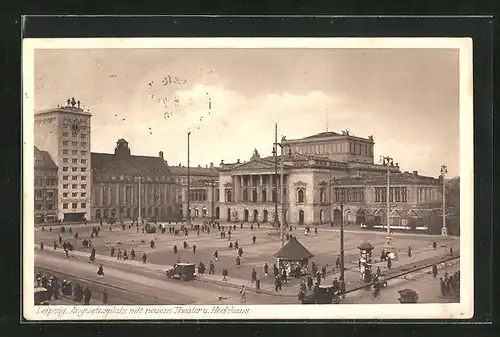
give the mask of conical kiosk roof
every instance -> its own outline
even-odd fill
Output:
[[[292,261],[298,261],[314,257],[314,255],[299,242],[296,237],[292,237],[283,247],[274,254],[274,257],[285,260]]]

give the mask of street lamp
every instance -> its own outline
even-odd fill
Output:
[[[139,206],[137,222],[140,223],[141,221],[142,213],[141,196],[141,183],[142,177],[138,176],[140,177],[136,177],[136,178],[138,181],[138,206]]]
[[[283,247],[285,243],[285,235],[284,231],[286,214],[285,216],[286,209],[285,209],[284,186],[284,147],[288,147],[289,150],[288,155],[291,156],[291,149],[290,145],[284,143],[286,137],[282,136],[282,140],[280,144],[276,142],[275,147],[279,146],[281,150],[280,157],[280,187],[281,209],[281,219],[280,223],[281,237],[281,246]]]
[[[188,223],[186,224],[190,225],[191,224],[191,220],[190,199],[190,138],[191,132],[188,132],[187,135],[187,211]]]
[[[390,172],[390,168],[395,166],[394,165],[393,158],[386,156],[387,157],[383,157],[383,165],[387,167],[387,174],[386,195],[386,219],[387,233],[390,237],[390,202]]]
[[[446,165],[441,165],[441,169],[442,183],[442,203],[443,201],[442,210],[442,224],[441,235],[443,236],[447,236],[446,217],[446,211],[445,206],[446,208],[445,198],[446,200],[445,193],[445,178],[447,173],[448,173]]]
[[[341,267],[340,275],[340,279],[342,290],[342,298],[345,298],[345,276],[344,271],[345,267],[344,244],[344,197],[345,193],[343,188],[341,188],[340,191],[340,205],[341,216],[340,223],[340,269]],[[336,185],[336,179],[330,179],[330,184]]]

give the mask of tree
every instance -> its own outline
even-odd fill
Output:
[[[460,235],[460,177],[455,177],[445,182],[446,223],[449,235]],[[431,203],[430,209],[440,209],[441,212],[432,214],[428,219],[428,228],[429,234],[436,234],[440,233],[442,225],[442,200]]]

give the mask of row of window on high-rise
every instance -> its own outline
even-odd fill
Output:
[[[64,141],[62,142],[63,146],[69,146],[70,141]],[[74,146],[78,146],[78,142],[76,141],[71,141],[71,145]],[[83,147],[86,147],[88,143],[86,142],[82,142],[79,144]]]
[[[35,197],[40,198],[41,198],[45,195],[48,198],[53,198],[54,196],[54,191],[52,190],[46,190],[44,194],[44,190],[37,189],[36,191],[35,189]]]
[[[78,203],[71,203],[71,208],[73,209],[77,209],[78,207]],[[69,203],[63,203],[63,209],[68,209],[69,207]],[[86,207],[86,203],[81,203],[81,207],[79,208],[85,209]]]
[[[39,211],[44,210],[44,208],[42,204],[37,203],[36,205],[35,203],[35,210]],[[50,204],[50,203],[46,205],[45,209],[48,210],[54,210],[55,208],[54,209],[54,204]]]
[[[76,198],[79,197],[79,194],[78,192],[72,192],[71,195],[72,198]],[[83,198],[87,196],[87,193],[85,192],[81,192],[80,194],[80,198],[81,197]],[[63,196],[64,198],[68,198],[69,197],[69,193],[67,192],[63,192]]]
[[[78,155],[78,150],[71,150],[71,154],[74,155]],[[69,149],[63,149],[63,154],[67,154],[66,155],[70,154],[69,151]],[[87,155],[88,151],[82,150],[84,151],[80,151],[80,155]]]
[[[72,167],[71,170],[71,172],[78,172],[78,167]],[[81,167],[80,170],[80,172],[87,172],[87,168],[85,167]],[[63,172],[67,172],[69,171],[69,167],[63,167]]]
[[[78,164],[78,159],[74,158],[71,161],[71,163],[76,164]],[[70,163],[69,158],[63,158],[63,163]],[[80,159],[80,163],[83,164],[87,164],[87,160],[85,159]],[[82,152],[84,152],[83,150]]]
[[[77,189],[78,188],[78,184],[71,184],[71,188],[73,189]],[[87,184],[81,184],[80,187],[81,189],[85,189],[87,188]],[[63,184],[63,189],[69,189],[69,184]]]
[[[62,180],[69,180],[69,176],[68,175],[64,175],[62,178]],[[87,180],[87,177],[83,175],[79,177],[81,178],[79,179],[83,180]],[[78,176],[73,176],[72,175],[71,180],[78,180]]]
[[[80,134],[81,139],[87,139],[87,134],[81,133],[83,134]],[[78,133],[74,132],[70,135],[74,138],[77,138],[78,137]],[[63,137],[69,137],[69,132],[63,132]]]

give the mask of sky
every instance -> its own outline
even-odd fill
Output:
[[[274,137],[274,123],[278,123],[278,137],[285,136],[289,139],[304,137],[328,130],[338,132],[345,130],[356,136],[365,137],[373,135],[375,143],[375,163],[382,156],[391,156],[400,166],[402,171],[417,171],[423,175],[438,176],[441,165],[446,163],[450,177],[459,175],[459,65],[458,50],[448,49],[309,49],[97,49],[35,50],[35,110],[50,109],[64,104],[69,96],[82,101],[82,107],[92,113],[91,147],[93,152],[113,152],[118,139],[123,138],[128,141],[132,154],[157,156],[160,150],[170,165],[187,164],[187,132],[191,131],[191,166],[217,165],[221,162],[249,161],[255,148],[263,156],[271,154]]]

